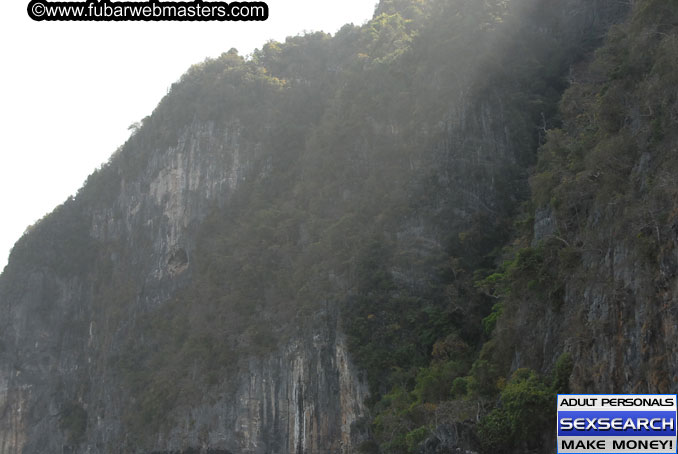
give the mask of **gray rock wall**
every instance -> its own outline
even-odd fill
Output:
[[[368,391],[350,361],[334,313],[318,314],[317,328],[295,334],[266,356],[241,356],[223,382],[204,394],[204,398],[166,416],[177,425],[159,434],[153,446],[133,446],[128,439],[122,419],[130,395],[110,366],[129,338],[143,344],[144,336],[134,330],[137,318],[148,310],[161,307],[190,277],[197,227],[213,206],[227,210],[230,197],[244,180],[256,171],[256,144],[241,144],[237,126],[217,129],[213,124],[193,124],[182,134],[176,146],[154,151],[135,179],[121,177],[117,197],[112,206],[91,206],[87,214],[91,240],[103,250],[99,259],[112,269],[110,284],[89,282],[87,272],[64,278],[46,268],[37,269],[3,287],[0,298],[4,316],[0,368],[0,454],[59,452],[106,453],[157,451],[178,451],[190,448],[223,449],[240,453],[268,453],[353,452],[358,433],[353,424],[366,413],[362,403]],[[101,301],[100,285],[119,286],[118,299]],[[116,280],[116,274],[124,274],[127,280]]]

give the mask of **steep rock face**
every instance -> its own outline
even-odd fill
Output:
[[[462,15],[440,14],[419,37],[416,14],[386,14],[361,29],[349,27],[332,39],[322,34],[288,40],[284,46],[270,44],[250,63],[230,53],[190,71],[110,163],[94,174],[79,194],[35,226],[18,243],[0,281],[0,378],[0,454],[216,451],[239,453],[353,453],[368,434],[365,428],[367,383],[348,355],[347,344],[363,351],[362,368],[384,367],[373,391],[388,393],[386,375],[399,368],[369,355],[379,347],[412,370],[426,363],[434,342],[453,328],[476,342],[484,307],[472,307],[470,271],[506,238],[505,224],[526,194],[526,169],[538,140],[533,122],[557,95],[558,82],[539,75],[539,68],[512,71],[509,64],[521,48],[521,36],[496,46],[507,30],[495,32],[505,1],[489,12],[478,2],[461,2],[486,21],[480,26]],[[573,42],[615,17],[615,1],[587,2],[570,1],[543,25],[536,19],[528,28],[533,36]],[[425,450],[471,447],[470,433],[444,422]],[[459,288],[445,287],[447,251],[456,247],[477,263],[459,271]],[[458,31],[479,41],[482,52],[470,53],[450,33]],[[546,62],[551,49],[540,49],[524,58]],[[356,301],[354,313],[339,317],[347,302]],[[532,15],[542,2],[524,1]],[[373,344],[366,348],[358,342],[366,332]],[[543,236],[552,231],[545,211]],[[443,13],[457,5],[436,2]],[[574,21],[571,9],[584,17]]]
[[[422,442],[418,447],[417,454],[441,454],[445,453],[464,454],[476,454],[479,444],[469,424],[457,423],[453,425],[447,424],[440,425],[436,428],[431,436]]]
[[[514,339],[519,329],[522,333],[514,351],[512,368],[528,366],[549,371],[561,353],[568,352],[575,358],[575,366],[571,380],[572,390],[591,392],[675,393],[678,373],[675,367],[676,334],[675,301],[676,269],[665,262],[675,262],[675,240],[669,237],[670,227],[663,226],[662,231],[666,242],[661,246],[664,251],[648,260],[646,246],[639,246],[637,239],[610,244],[613,233],[605,234],[597,239],[603,247],[581,252],[581,265],[570,271],[571,276],[564,284],[562,300],[556,307],[546,301],[529,299],[532,304],[519,306],[511,316],[510,326],[501,325],[499,338]],[[611,232],[616,229],[609,225],[604,231]]]
[[[207,446],[226,449],[233,452],[254,453],[348,453],[353,452],[362,435],[354,426],[364,414],[364,399],[367,395],[367,390],[350,363],[343,340],[337,338],[335,329],[320,322],[316,330],[299,339],[294,339],[267,358],[250,357],[238,363],[240,371],[236,380],[221,388],[212,399],[181,414],[181,419],[164,440],[159,440],[157,449],[179,450],[186,446]]]
[[[213,124],[195,124],[186,129],[174,147],[155,153],[133,181],[120,178],[118,195],[113,206],[88,208],[89,235],[111,269],[111,276],[124,272],[126,278],[112,281],[114,286],[129,286],[137,292],[120,289],[111,300],[101,300],[102,290],[92,286],[87,274],[63,277],[44,268],[32,270],[24,279],[7,284],[2,303],[5,309],[1,393],[3,419],[0,447],[3,454],[30,452],[58,452],[86,445],[88,452],[118,452],[122,449],[139,450],[128,439],[121,421],[130,395],[115,373],[114,359],[121,351],[126,338],[143,344],[143,333],[134,332],[135,319],[155,307],[162,306],[190,275],[197,226],[213,206],[225,207],[238,185],[251,171],[256,153],[240,142],[237,129],[217,131]],[[269,453],[280,452],[351,452],[359,435],[351,425],[364,415],[365,387],[352,365],[343,340],[337,330],[335,313],[319,314],[316,328],[307,332],[298,332],[269,354],[239,357],[227,378],[189,408],[180,408],[169,415],[176,424],[152,443],[153,450],[179,450],[191,447],[225,448],[233,452]],[[244,149],[249,161],[240,157]]]
[[[240,150],[238,126],[222,128],[218,131],[213,123],[203,124],[194,123],[180,136],[176,145],[152,154],[140,177],[130,181],[123,178],[120,184],[120,191],[115,204],[104,211],[96,211],[91,214],[93,218],[91,236],[101,242],[121,240],[127,241],[129,236],[147,237],[155,239],[150,249],[159,256],[154,257],[154,278],[160,280],[170,274],[165,265],[170,264],[173,252],[184,246],[182,242],[195,224],[205,217],[210,204],[223,204],[246,176],[249,162],[240,162],[243,151],[252,160],[250,150]]]
[[[552,283],[539,295],[519,290],[522,301],[511,302],[504,323],[500,323],[498,337],[502,345],[514,344],[508,349],[500,348],[502,356],[512,358],[513,367],[529,366],[549,372],[560,354],[571,353],[574,365],[570,386],[578,392],[674,393],[677,389],[676,337],[677,331],[676,305],[677,271],[675,158],[678,111],[675,91],[677,7],[663,2],[638,2],[627,23],[611,31],[606,42],[589,65],[572,73],[573,83],[560,104],[564,119],[563,129],[551,131],[542,152],[533,186],[535,210],[532,247],[539,247],[544,257],[541,266],[552,269]]]

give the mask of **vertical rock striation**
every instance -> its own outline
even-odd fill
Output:
[[[429,1],[381,2],[384,13],[363,27],[347,26],[333,38],[320,33],[268,44],[248,62],[232,51],[191,69],[106,165],[93,174],[79,193],[35,225],[17,242],[0,282],[0,454],[72,453],[79,454],[201,452],[275,454],[358,453],[358,445],[368,437],[367,382],[346,348],[358,338],[344,335],[347,320],[406,342],[396,353],[411,375],[429,359],[433,344],[455,325],[463,333],[469,312],[479,319],[466,336],[478,342],[482,307],[475,307],[471,275],[508,237],[507,230],[519,204],[527,198],[527,169],[541,140],[533,122],[556,104],[563,69],[571,62],[551,56],[550,43],[564,54],[610,23],[622,8],[614,0],[569,0],[550,11],[551,1],[459,2]],[[621,243],[595,258],[626,291],[647,288],[632,265],[633,257]],[[592,302],[588,318],[610,324],[632,314],[632,303],[611,305],[601,289],[593,285],[568,297]],[[467,427],[442,425],[429,441],[431,451],[471,443]],[[532,344],[549,352],[559,319],[547,313],[532,334],[548,337]],[[553,234],[562,220],[546,209],[537,213],[536,240]],[[468,282],[447,286],[457,276],[450,259],[453,248],[469,263],[458,275]],[[616,336],[653,336],[639,316],[634,330],[615,331]],[[655,310],[653,329],[662,323],[667,335],[675,334]],[[594,356],[607,354],[590,344],[580,346]],[[526,39],[547,43],[524,52]],[[425,333],[409,332],[424,323],[436,325]],[[339,315],[352,303],[361,306],[346,318]],[[664,253],[665,269],[673,271],[675,259]],[[549,362],[548,358],[518,349],[516,353]],[[548,75],[534,62],[555,67]]]
[[[95,267],[108,266],[111,283],[89,281],[88,270],[63,276],[41,265],[28,270],[8,268],[3,276],[1,301],[3,310],[2,359],[0,363],[0,453],[75,452],[101,453],[159,451],[178,451],[192,447],[221,449],[241,453],[270,453],[353,452],[358,433],[353,424],[365,414],[366,387],[352,365],[337,325],[337,313],[318,314],[318,327],[307,332],[297,332],[267,355],[241,355],[221,384],[206,392],[204,398],[174,410],[168,417],[175,423],[148,446],[132,446],[122,420],[129,395],[113,366],[126,341],[144,344],[144,333],[135,332],[135,321],[149,311],[161,307],[190,279],[199,224],[215,206],[225,210],[241,182],[254,174],[254,143],[242,143],[237,126],[219,129],[212,123],[192,123],[180,136],[176,145],[154,152],[133,179],[127,179],[114,164],[105,171],[118,173],[117,197],[112,205],[93,204],[86,207],[83,217],[89,239],[97,250]],[[113,300],[100,300],[106,285],[116,286]],[[73,215],[70,201],[62,209]]]

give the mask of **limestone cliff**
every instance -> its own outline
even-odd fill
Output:
[[[132,268],[137,273],[133,286],[144,290],[133,294],[117,293],[113,300],[99,301],[103,292],[95,287],[109,284],[89,282],[90,273],[60,275],[37,265],[22,279],[3,284],[3,351],[2,384],[3,429],[0,446],[3,453],[58,452],[83,444],[89,452],[119,452],[139,449],[125,446],[126,433],[121,422],[129,394],[117,379],[111,359],[129,337],[142,344],[144,333],[134,333],[135,317],[165,303],[191,272],[191,262],[195,249],[195,227],[204,218],[211,203],[223,207],[240,182],[252,174],[252,157],[240,158],[250,144],[243,144],[236,128],[217,131],[213,124],[192,124],[180,136],[176,145],[154,154],[133,181],[120,177],[116,199],[109,207],[88,207],[86,217],[91,248],[110,243],[117,246],[100,253],[95,260],[107,260],[110,267]],[[239,452],[350,452],[357,433],[351,426],[365,413],[363,401],[367,392],[348,356],[342,336],[337,332],[336,315],[329,311],[315,314],[316,326],[291,337],[267,355],[246,356],[229,365],[233,379],[192,402],[190,408],[176,409],[175,425],[151,444],[154,450],[174,450],[205,446]],[[69,201],[60,209],[69,211],[78,201]],[[131,262],[117,263],[132,256]]]
[[[266,44],[247,61],[233,50],[191,68],[105,165],[93,173],[80,191],[35,225],[16,243],[0,283],[0,454],[68,453],[313,453],[404,452],[477,447],[471,413],[480,418],[480,403],[437,405],[451,396],[452,382],[476,371],[472,360],[487,337],[482,324],[494,302],[473,283],[491,268],[523,202],[529,198],[528,171],[557,116],[556,106],[571,67],[591,52],[608,26],[624,17],[626,7],[614,1],[541,1],[383,0],[369,24],[345,27],[334,36],[318,33]],[[543,205],[534,228],[542,237],[553,236],[561,222],[555,210]],[[619,244],[606,263],[619,263],[627,250]],[[552,360],[550,343],[545,345],[544,369]],[[556,320],[545,315],[543,327]],[[628,268],[619,278],[633,278]]]
[[[527,365],[548,371],[562,352],[570,352],[575,363],[570,385],[577,391],[602,392],[673,393],[677,389],[676,350],[676,232],[675,163],[677,110],[674,80],[676,65],[676,18],[678,14],[675,4],[651,1],[638,3],[627,23],[613,29],[593,60],[572,72],[572,84],[561,101],[563,127],[552,130],[540,154],[540,162],[533,180],[534,226],[531,246],[542,251],[541,267],[549,267],[552,280],[542,294],[519,290],[521,302],[512,301],[504,324],[500,324],[499,339],[522,338],[510,351],[501,354],[513,359],[514,367]],[[532,327],[518,336],[516,329],[527,326]]]

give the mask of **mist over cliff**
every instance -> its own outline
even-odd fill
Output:
[[[676,167],[678,108],[678,4],[672,1],[553,0],[383,0],[365,26],[346,26],[332,36],[320,32],[267,43],[247,60],[232,50],[190,68],[106,164],[92,173],[81,190],[29,229],[15,245],[0,281],[0,453],[339,453],[552,453],[555,392],[676,392]]]

